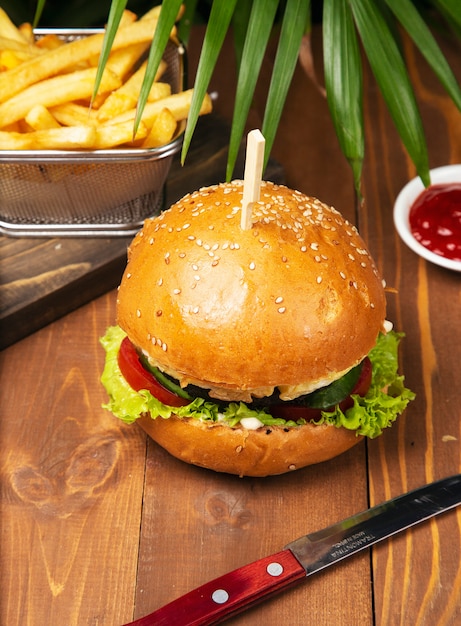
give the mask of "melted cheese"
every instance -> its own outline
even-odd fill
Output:
[[[198,380],[175,371],[170,368],[165,368],[149,355],[145,355],[151,366],[156,367],[170,376],[178,380],[181,387],[184,388],[189,384],[206,389],[211,397],[216,399],[230,402],[235,401],[240,401],[248,403],[252,402],[253,398],[259,398],[271,396],[274,392],[275,386],[267,386],[242,390],[240,389],[217,386],[210,384],[205,381]],[[340,378],[352,368],[348,368],[340,372],[336,372],[329,377],[322,378],[315,381],[311,381],[294,385],[282,385],[278,386],[281,400],[287,401],[312,392],[319,388],[323,387]]]

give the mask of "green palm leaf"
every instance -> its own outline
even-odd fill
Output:
[[[209,85],[212,74],[235,8],[236,0],[214,0],[209,19],[201,52],[194,85],[194,91],[189,115],[186,127],[181,157],[181,161],[183,164],[197,123],[201,106]]]
[[[239,66],[238,79],[229,146],[226,179],[231,180],[244,130],[259,73],[273,25],[278,4],[278,0],[254,0],[246,33],[245,41]]]
[[[399,134],[408,152],[416,167],[418,175],[426,186],[430,184],[430,179],[427,149],[423,126],[413,91],[403,59],[398,46],[385,20],[374,2],[359,0],[349,0],[353,13],[355,22],[374,75]]]
[[[433,3],[445,17],[456,25],[461,29],[461,3],[457,0],[433,0]]]
[[[413,4],[410,0],[385,0],[399,21],[413,40],[441,82],[444,86],[457,107],[461,109],[461,90],[453,73],[439,47],[426,24]],[[461,6],[458,2],[458,7]]]
[[[262,127],[262,132],[266,140],[265,161],[264,166],[266,166],[273,144],[295,68],[303,35],[310,25],[310,0],[287,0],[273,72],[270,85]]]
[[[364,151],[362,67],[357,37],[351,10],[347,0],[324,0],[323,17],[324,71],[327,99],[336,133],[342,150],[352,168],[356,192],[360,196],[360,186]]]
[[[107,24],[96,75],[93,96],[97,94],[105,66],[111,50],[123,12],[126,8],[127,0],[113,0],[110,9]]]
[[[34,17],[33,24],[34,28],[36,27],[39,22],[41,16],[45,5],[46,4],[46,0],[38,0]]]
[[[178,34],[181,41],[186,45],[189,41],[190,33],[194,20],[194,16],[196,12],[197,8],[198,0],[188,0],[185,6],[184,13],[180,21],[178,30]]]
[[[150,47],[149,55],[145,74],[139,96],[137,107],[137,112],[135,121],[134,134],[136,134],[149,93],[154,80],[173,27],[177,19],[182,2],[182,0],[170,0],[167,2],[163,2],[152,43]]]
[[[323,28],[325,79],[328,103],[341,148],[352,167],[356,189],[359,190],[364,149],[361,68],[357,31],[377,82],[400,136],[424,183],[429,184],[428,158],[424,132],[412,87],[398,42],[398,25],[402,25],[421,51],[456,105],[461,109],[461,91],[455,77],[425,22],[410,0],[324,0]],[[302,38],[310,24],[310,0],[230,0],[210,0],[211,10],[199,61],[190,113],[186,126],[181,161],[185,160],[199,115],[200,108],[207,90],[226,34],[232,21],[239,74],[226,177],[231,177],[271,28],[283,13],[280,36],[262,126],[266,141],[265,166],[270,154],[296,64]],[[180,5],[180,0],[164,0],[149,57],[148,68],[138,104],[137,126]],[[127,0],[112,0],[103,50],[99,65],[98,82],[105,64]],[[431,4],[438,9],[455,32],[461,33],[461,0],[432,0]],[[198,0],[190,0],[180,31],[187,40],[193,15],[198,8]],[[46,1],[37,0],[37,17]]]
[[[248,0],[237,0],[232,19],[232,26],[234,45],[237,63],[237,67],[240,67],[246,35],[252,7],[252,3],[248,2]]]

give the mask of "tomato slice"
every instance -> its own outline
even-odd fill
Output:
[[[182,398],[164,387],[155,377],[155,376],[144,368],[134,346],[127,336],[122,341],[118,355],[118,364],[125,379],[128,383],[135,391],[146,390],[161,402],[167,405],[175,407],[183,406],[189,404],[190,400]]]
[[[300,419],[311,420],[318,420],[321,416],[322,411],[330,411],[334,409],[334,406],[321,409],[309,407],[289,403],[284,403],[276,404],[269,407],[269,411],[273,417],[288,420],[296,421]],[[367,356],[362,363],[362,367],[359,377],[352,390],[349,396],[337,404],[343,412],[354,405],[352,395],[357,395],[364,396],[370,387],[372,375],[372,365],[370,360]]]

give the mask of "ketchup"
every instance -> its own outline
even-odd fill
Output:
[[[432,185],[422,192],[411,207],[409,215],[410,228],[415,239],[422,245],[436,254],[452,260],[461,261],[461,183],[456,183]]]

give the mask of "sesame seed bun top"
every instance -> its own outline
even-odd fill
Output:
[[[260,201],[253,206],[251,230],[241,230],[240,215],[243,185],[241,180],[202,189],[187,195],[158,217],[147,220],[129,248],[128,263],[119,289],[117,305],[118,322],[133,342],[160,368],[175,375],[183,385],[191,383],[207,388],[225,390],[230,399],[251,399],[251,395],[270,395],[275,386],[285,389],[287,399],[327,384],[361,361],[373,346],[385,320],[385,299],[383,286],[373,261],[356,229],[334,209],[297,191],[268,182],[262,182]]]

